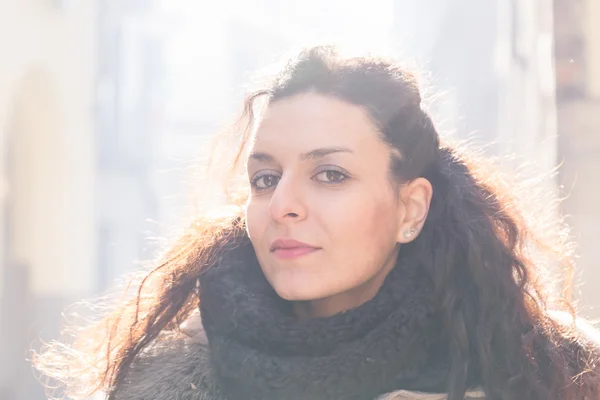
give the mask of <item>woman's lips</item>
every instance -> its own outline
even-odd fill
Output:
[[[272,253],[277,257],[281,259],[286,259],[286,260],[298,258],[316,251],[320,249],[316,248],[310,247],[296,247],[294,248],[283,248],[275,249]]]
[[[321,249],[319,248],[299,241],[292,239],[286,238],[276,239],[276,240],[272,242],[270,249],[273,254],[278,258],[287,260],[292,259],[298,258],[303,256],[314,252]]]

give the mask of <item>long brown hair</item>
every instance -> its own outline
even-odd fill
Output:
[[[576,399],[582,396],[579,359],[589,356],[570,326],[558,325],[549,315],[548,309],[558,307],[573,313],[569,298],[571,264],[568,245],[556,229],[551,241],[528,224],[513,197],[513,189],[482,162],[441,142],[433,122],[423,108],[421,95],[414,75],[391,61],[372,57],[343,57],[332,47],[320,46],[304,50],[287,64],[269,83],[246,98],[239,129],[232,131],[239,145],[226,169],[222,185],[229,212],[217,216],[207,212],[195,219],[187,231],[152,271],[144,274],[133,298],[119,302],[98,322],[77,335],[73,345],[52,344],[35,357],[35,366],[46,375],[64,384],[66,394],[75,398],[100,390],[110,393],[125,377],[131,364],[142,349],[167,330],[175,330],[198,306],[198,275],[213,264],[223,247],[244,235],[243,212],[245,186],[237,179],[255,118],[255,110],[259,100],[268,104],[308,91],[334,97],[362,107],[377,126],[382,138],[394,150],[390,170],[395,182],[406,182],[421,176],[429,179],[434,190],[429,216],[418,238],[401,249],[426,268],[434,283],[452,358],[448,392],[450,400],[464,398],[468,376],[477,375],[489,399]],[[552,297],[539,272],[549,268],[563,270],[560,293]]]

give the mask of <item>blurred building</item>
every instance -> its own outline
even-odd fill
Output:
[[[155,170],[160,168],[159,152],[162,129],[164,97],[163,93],[164,77],[163,35],[153,28],[153,1],[97,0],[97,66],[95,80],[97,91],[95,107],[95,128],[94,167],[97,179],[95,205],[95,221],[96,234],[95,249],[97,256],[93,273],[94,291],[101,291],[110,286],[113,279],[130,270],[134,262],[146,257],[144,220],[157,220],[159,216],[158,201],[159,194],[152,179]]]
[[[435,93],[441,93],[433,105],[433,111],[442,128],[454,130],[459,139],[470,138],[473,145],[484,145],[489,153],[497,155],[518,154],[522,158],[535,163],[543,170],[548,170],[555,165],[556,155],[553,43],[552,0],[531,1],[525,0],[502,0],[485,2],[476,0],[426,0],[415,2],[395,0],[395,35],[403,53],[416,58],[419,65],[432,72],[431,82]]]
[[[596,0],[555,0],[555,15],[559,141],[558,142],[559,160],[562,164],[559,177],[564,198],[563,209],[571,226],[578,245],[577,251],[580,257],[577,261],[578,273],[578,281],[582,283],[579,296],[584,311],[589,317],[600,318],[600,292],[597,287],[600,277],[600,270],[598,261],[600,254],[598,243],[600,236],[600,36],[600,3]]]
[[[91,293],[93,285],[93,269],[95,260],[94,195],[95,178],[94,165],[93,117],[96,7],[94,1],[21,0],[0,2],[0,168],[0,399],[42,398],[41,386],[35,382],[27,357],[27,348],[38,335],[48,338],[57,336],[60,311],[68,304]]]

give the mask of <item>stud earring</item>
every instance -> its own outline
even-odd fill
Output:
[[[407,239],[413,236],[417,231],[417,229],[413,227],[412,229],[408,231],[408,230],[404,232],[404,237]]]

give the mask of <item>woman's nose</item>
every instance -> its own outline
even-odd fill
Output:
[[[301,220],[305,218],[307,213],[306,208],[302,199],[302,190],[301,185],[292,181],[291,179],[287,179],[282,178],[278,183],[273,193],[269,206],[269,211],[272,218],[277,221],[282,223]]]

